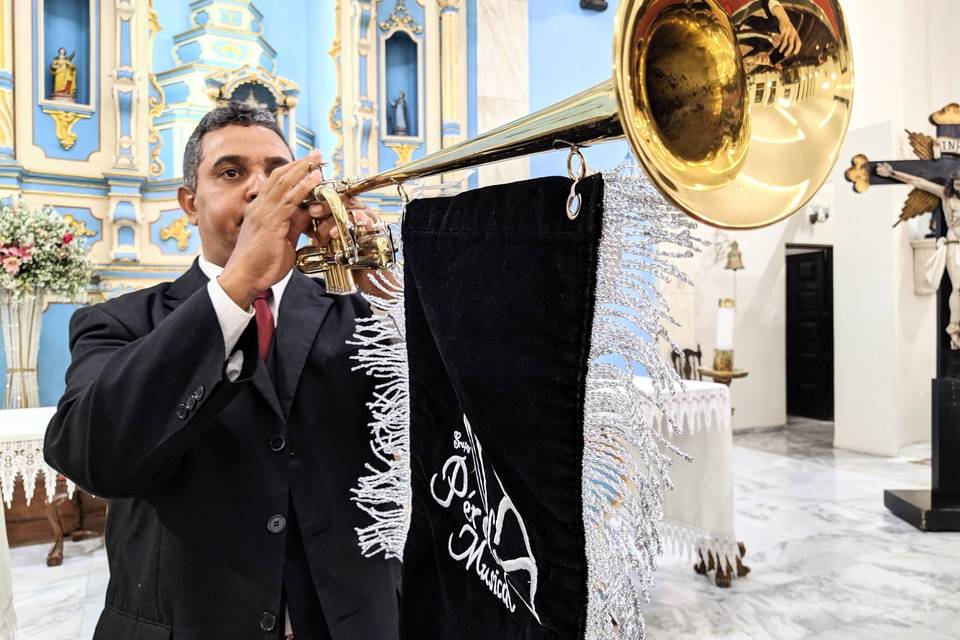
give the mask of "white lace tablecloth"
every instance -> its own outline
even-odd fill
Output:
[[[669,441],[679,449],[693,458],[692,463],[676,458],[670,472],[675,489],[666,493],[662,531],[669,550],[691,557],[700,549],[713,552],[729,559],[732,565],[738,553],[734,525],[732,466],[732,426],[729,388],[723,384],[701,381],[683,381],[684,389],[664,398],[664,409],[673,415],[679,433],[671,433],[664,416],[652,400],[645,402],[645,414]],[[649,396],[653,394],[651,378],[636,377],[633,383]]]
[[[56,486],[57,472],[46,465],[43,459],[43,442],[47,425],[55,412],[54,406],[28,409],[0,410],[0,492],[5,503],[9,508],[12,504],[14,485],[17,475],[22,475],[28,506],[32,500],[40,472],[44,472],[44,486],[48,501],[53,498]],[[67,488],[69,495],[73,495],[75,485],[67,479]]]

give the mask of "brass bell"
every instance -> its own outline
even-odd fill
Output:
[[[735,241],[731,242],[727,258],[725,269],[734,271],[744,269],[744,266],[742,260],[742,254],[739,249],[738,242]]]

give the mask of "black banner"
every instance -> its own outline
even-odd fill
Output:
[[[584,395],[593,316],[604,185],[598,174],[579,182],[583,210],[574,222],[565,217],[565,204],[572,184],[567,178],[546,178],[475,190],[452,197],[418,200],[408,206],[402,232],[405,259],[406,331],[410,378],[411,522],[404,553],[401,628],[405,640],[568,639],[584,638],[588,601],[582,490]]]

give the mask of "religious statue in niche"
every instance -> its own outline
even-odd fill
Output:
[[[50,96],[53,99],[74,102],[76,95],[77,66],[73,61],[76,51],[67,55],[66,48],[60,47],[56,56],[50,64],[50,70],[53,80],[53,90]]]
[[[925,276],[928,283],[935,288],[939,287],[945,269],[952,285],[949,301],[950,319],[946,332],[951,336],[951,349],[956,350],[960,349],[960,252],[957,247],[960,242],[960,171],[955,172],[949,177],[945,186],[912,174],[896,170],[888,163],[879,163],[876,168],[877,174],[882,177],[895,179],[914,188],[897,223],[934,208],[939,203],[942,207],[947,229],[946,235],[938,239],[936,251],[927,262]],[[912,207],[910,200],[915,200]]]
[[[396,100],[390,103],[392,116],[392,127],[390,131],[390,135],[401,136],[405,136],[409,135],[408,119],[408,115],[405,92],[401,90]]]

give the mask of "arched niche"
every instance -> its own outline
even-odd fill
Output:
[[[420,47],[421,43],[404,30],[397,30],[384,39],[383,54],[385,84],[381,107],[384,118],[383,123],[385,138],[420,138],[421,117]],[[397,104],[403,94],[402,104]]]
[[[90,0],[42,0],[43,76],[43,99],[53,101],[88,105],[92,104],[93,68],[92,62],[93,56],[91,44],[91,11]],[[75,67],[75,90],[72,99],[66,96],[62,90],[58,95],[55,89],[55,79],[50,67],[58,57],[65,58]]]

